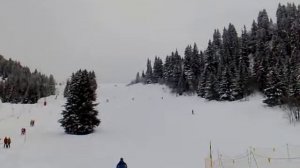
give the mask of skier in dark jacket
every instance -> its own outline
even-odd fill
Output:
[[[8,144],[8,138],[6,136],[4,139],[4,148],[7,148],[8,147],[7,142]]]
[[[116,168],[127,168],[127,164],[123,161],[123,158],[120,158],[120,159],[119,163],[118,163]]]
[[[10,148],[11,140],[9,136],[7,139],[7,148]]]

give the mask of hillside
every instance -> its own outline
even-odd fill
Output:
[[[36,104],[31,105],[11,104],[4,103],[0,104],[0,137],[8,136],[12,137],[12,144],[10,149],[0,149],[0,163],[3,168],[44,168],[51,167],[60,168],[64,167],[73,168],[80,168],[85,167],[94,168],[115,167],[120,158],[123,157],[129,168],[137,168],[141,167],[148,168],[158,167],[165,168],[204,168],[204,160],[209,154],[209,142],[212,141],[213,157],[217,156],[218,152],[230,156],[235,156],[245,152],[250,146],[257,147],[272,148],[288,144],[299,145],[300,131],[299,125],[294,126],[289,124],[284,112],[279,109],[266,107],[262,102],[263,98],[259,95],[250,96],[248,101],[221,102],[207,101],[196,96],[177,96],[171,93],[166,87],[158,85],[143,85],[139,84],[128,87],[123,84],[99,84],[98,95],[100,103],[98,107],[102,123],[93,134],[82,136],[66,135],[58,123],[65,99],[59,95],[57,99],[53,96],[42,99]],[[24,126],[27,130],[26,136],[20,136],[20,130]],[[33,127],[29,127],[29,123],[32,118],[37,124]],[[47,106],[42,105],[46,99]],[[193,109],[195,114],[190,113]]]

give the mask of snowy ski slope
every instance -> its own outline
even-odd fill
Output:
[[[114,168],[122,156],[130,168],[205,168],[205,159],[209,154],[209,142],[212,142],[213,157],[216,158],[220,154],[234,157],[246,152],[251,147],[271,148],[288,144],[300,145],[300,127],[291,125],[285,117],[285,113],[280,109],[264,107],[261,95],[250,96],[249,101],[223,102],[207,101],[196,96],[177,96],[171,93],[166,87],[158,85],[135,85],[128,87],[123,84],[99,84],[98,92],[99,110],[101,124],[93,134],[83,136],[65,135],[57,120],[62,116],[60,114],[65,101],[60,95],[56,100],[54,96],[46,98],[47,106],[43,105],[44,99],[40,100],[38,104],[30,105],[23,105],[19,104],[13,105],[5,103],[0,104],[0,137],[11,136],[12,144],[10,149],[0,148],[0,162],[1,168],[107,168]],[[20,136],[22,126],[28,130],[26,136]],[[29,123],[32,118],[36,122],[34,127],[29,127]],[[195,114],[190,113],[193,109]]]

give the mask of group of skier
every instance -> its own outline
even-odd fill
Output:
[[[5,137],[3,142],[4,144],[4,148],[10,148],[11,140],[11,138],[9,137]]]
[[[3,141],[4,147],[5,148],[10,148],[11,140],[11,138],[9,137],[5,137]],[[26,133],[26,129],[25,128],[21,128],[21,135],[25,135]],[[36,121],[32,120],[30,122],[30,126],[33,127],[35,122]],[[0,139],[1,141],[1,137]]]

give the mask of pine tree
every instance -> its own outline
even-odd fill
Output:
[[[201,51],[199,55],[200,59],[200,73],[199,78],[197,84],[197,92],[198,96],[203,97],[204,97],[205,94],[206,82],[208,78],[208,76],[207,72],[205,68],[205,60],[204,56],[205,57],[203,52]]]
[[[235,27],[231,24],[230,23],[228,29],[224,28],[223,35],[223,54],[221,58],[221,64],[219,70],[220,68],[221,73],[219,73],[219,91],[220,99],[223,100],[230,100],[230,101],[238,99],[241,89],[238,84],[239,80],[239,75],[238,70],[240,66],[240,56],[241,58],[240,45],[239,41]]]
[[[158,57],[155,57],[155,59],[153,67],[153,83],[162,83],[163,77],[163,64],[162,60]]]
[[[184,67],[183,71],[185,76],[186,76],[186,81],[187,79],[188,86],[187,90],[192,91],[196,90],[194,88],[194,82],[196,78],[193,68],[194,68],[193,63],[194,65],[193,54],[192,47],[189,45],[188,45],[185,50],[185,54],[184,54],[185,56],[183,62],[183,67]]]
[[[68,79],[66,83],[66,86],[65,86],[63,95],[65,98],[69,96],[69,90],[70,84],[70,80]]]
[[[253,20],[251,31],[249,39],[248,48],[251,54],[254,55],[256,51],[257,39],[257,24],[255,20]]]
[[[91,89],[91,92],[88,94],[90,94],[89,97],[90,97],[92,101],[96,101],[97,96],[96,95],[96,91],[98,86],[97,85],[96,76],[94,71],[90,71],[92,72],[88,72],[88,77]],[[87,72],[88,71],[84,70],[83,73]]]
[[[152,67],[150,59],[148,59],[147,62],[147,68],[145,76],[145,80],[147,81],[144,81],[148,84],[152,83],[153,78],[153,74]]]
[[[49,95],[55,95],[55,89],[56,91],[55,87],[56,83],[54,78],[52,74],[49,76]]]
[[[172,73],[171,82],[174,90],[177,92],[180,90],[188,90],[185,88],[180,88],[182,87],[186,87],[185,82],[186,84],[186,80],[184,76],[183,75],[183,62],[181,57],[178,53],[178,51],[176,51],[171,59],[172,65]],[[179,84],[179,82],[182,82],[182,84]]]
[[[139,74],[139,72],[137,72],[135,81],[133,82],[136,83],[140,83],[141,82],[141,78]]]
[[[246,27],[244,25],[244,30],[242,31],[241,40],[241,49],[240,47],[241,52],[239,60],[239,64],[237,77],[236,82],[235,97],[238,99],[242,98],[250,94],[249,84],[250,76],[251,78],[250,66],[249,55],[251,51],[250,50],[248,47],[249,45],[249,37],[247,33]]]
[[[169,86],[171,85],[171,79],[172,69],[171,60],[170,56],[166,56],[164,65],[162,66],[164,67],[163,70],[163,78],[166,85]],[[173,54],[174,53],[170,54],[173,55]]]
[[[193,86],[194,90],[192,91],[197,91],[197,87],[201,76],[201,72],[202,72],[204,68],[203,61],[203,54],[201,51],[200,54],[196,43],[194,43],[192,55],[192,59],[193,65],[192,63],[192,68],[195,78],[193,81]]]
[[[197,92],[198,96],[202,97],[204,98],[206,94],[207,84],[207,83],[209,76],[207,69],[205,68],[201,75],[201,77],[198,84]]]
[[[79,70],[72,76],[69,87],[69,96],[67,96],[67,101],[65,105],[65,109],[62,113],[63,118],[58,121],[64,129],[66,133],[71,134],[81,135],[88,134],[93,132],[94,128],[100,124],[100,120],[97,118],[98,112],[95,108],[96,104],[94,102],[96,96],[95,89],[93,89],[89,73],[85,70]]]
[[[256,51],[254,57],[254,64],[253,71],[258,87],[259,90],[262,91],[266,88],[266,86],[267,80],[266,82],[269,66],[269,65],[268,61],[270,57],[270,53],[271,49],[270,46],[270,42],[272,38],[270,28],[270,21],[268,16],[266,10],[262,10],[264,11],[260,11],[258,17],[257,22],[257,26]]]
[[[268,80],[267,87],[264,91],[265,94],[267,98],[263,101],[265,103],[269,105],[269,106],[273,106],[282,104],[284,102],[282,101],[283,93],[282,83],[280,80],[278,74],[277,74],[275,69],[271,69],[273,70],[270,70],[267,76],[267,82]]]
[[[231,63],[229,65],[232,72],[233,73],[237,72],[235,71],[239,65],[240,52],[240,48],[238,36],[235,28],[233,24],[229,24],[227,32],[228,33],[227,38],[228,38],[227,43],[228,43],[227,47],[228,47],[227,49],[229,53],[229,60]],[[225,49],[225,46],[224,47]]]
[[[181,71],[181,75],[178,81],[177,87],[174,89],[176,89],[175,91],[180,95],[184,94],[182,93],[189,91],[187,90],[189,86],[187,85],[189,85],[187,81],[186,77],[183,72],[184,71]]]
[[[206,83],[205,92],[204,98],[208,99],[209,100],[217,100],[219,99],[218,88],[218,83],[215,75],[211,74],[210,74]]]
[[[230,74],[231,74],[229,68],[226,67],[223,72],[222,75],[221,82],[220,80],[219,86],[219,90],[220,100],[233,100],[234,98],[232,94],[232,87],[233,83],[232,78]]]
[[[145,78],[145,74],[143,70],[142,72],[142,76],[141,74],[142,78]]]

